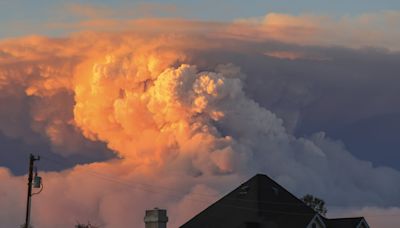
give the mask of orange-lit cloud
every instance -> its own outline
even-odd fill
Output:
[[[226,78],[222,74],[199,72],[196,67],[183,64],[186,60],[185,47],[193,45],[190,40],[175,35],[150,37],[145,35],[85,33],[66,39],[50,39],[38,37],[31,37],[3,42],[0,46],[5,60],[0,68],[1,90],[4,96],[21,96],[29,98],[31,120],[30,130],[47,137],[55,152],[66,156],[72,153],[86,153],[78,148],[87,142],[76,132],[81,132],[87,139],[103,141],[124,160],[75,167],[64,172],[43,174],[48,194],[40,195],[42,203],[34,206],[36,217],[34,224],[40,227],[70,226],[77,220],[90,219],[104,223],[109,227],[119,227],[131,224],[141,225],[143,207],[152,207],[162,201],[164,206],[177,207],[174,211],[179,219],[186,219],[196,211],[187,209],[192,186],[195,192],[217,192],[211,187],[195,187],[205,185],[200,182],[191,180],[190,176],[202,174],[233,173],[235,168],[231,138],[218,135],[215,129],[208,126],[208,120],[218,120],[224,113],[212,106],[213,100],[221,99],[235,80]],[[132,205],[132,187],[118,187],[106,180],[93,178],[97,172],[121,178],[122,182],[144,183],[153,178],[158,179],[158,173],[163,172],[168,176],[164,181],[157,181],[157,186],[165,186],[174,189],[183,188],[183,192],[175,193],[170,190],[146,194],[146,188],[139,189]],[[10,186],[23,182],[22,177],[13,178],[6,169],[1,169],[2,179]],[[21,197],[23,187],[12,194],[6,189],[4,195],[11,200],[6,205]],[[13,137],[30,137],[28,131],[14,132]],[[202,208],[217,197],[213,196],[201,200]],[[1,131],[7,132],[18,126],[10,125],[1,125]],[[24,201],[18,201],[18,205],[12,213],[16,216]],[[21,219],[17,216],[6,222],[11,226]],[[58,220],[56,214],[66,214],[64,221]],[[119,219],[126,216],[127,211],[132,214],[131,219]],[[213,160],[208,159],[210,152],[215,153]],[[230,74],[239,73],[233,67]],[[94,195],[93,189],[103,189]],[[74,209],[77,203],[81,204],[80,209]],[[172,219],[172,224],[183,221]],[[0,212],[0,217],[5,219],[6,215]],[[186,197],[181,204],[179,197]],[[59,194],[66,196],[60,199]]]
[[[327,44],[320,40],[321,29],[311,16],[298,21],[295,17],[274,14],[267,16],[263,22],[241,22],[237,24],[217,24],[210,28],[207,23],[199,23],[176,20],[137,20],[133,22],[138,30],[119,32],[84,32],[61,38],[28,37],[0,42],[0,94],[8,104],[4,111],[12,121],[1,122],[0,130],[16,138],[30,139],[36,133],[47,139],[55,152],[67,157],[74,153],[85,153],[84,145],[91,141],[102,141],[120,158],[103,162],[81,165],[59,172],[43,173],[45,189],[41,195],[36,196],[33,209],[35,226],[44,228],[69,227],[77,220],[91,220],[108,227],[142,226],[143,210],[157,206],[168,207],[172,214],[170,226],[177,227],[196,212],[216,199],[217,195],[257,172],[267,172],[287,187],[298,191],[343,192],[347,194],[336,198],[353,203],[359,203],[352,195],[379,205],[382,201],[398,203],[400,173],[387,168],[374,168],[370,163],[356,159],[339,143],[328,138],[321,132],[307,138],[298,138],[288,132],[280,118],[247,96],[244,89],[244,75],[238,66],[222,62],[218,65],[207,66],[206,70],[198,68],[193,52],[201,50],[209,50],[222,46],[236,50],[240,48],[240,39],[273,40],[303,44]],[[7,227],[17,226],[23,202],[24,177],[15,177],[4,168],[0,168],[0,181],[11,188],[0,189],[0,196],[5,195],[4,205],[17,205],[10,211],[0,209],[0,221],[7,220]],[[301,54],[270,52],[273,57],[293,59],[305,57]],[[27,109],[28,125],[21,125],[19,111]],[[168,28],[178,24],[178,29],[168,32]],[[178,32],[190,27],[194,30]],[[98,27],[105,23],[99,20]]]

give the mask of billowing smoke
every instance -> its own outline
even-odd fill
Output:
[[[390,168],[376,167],[351,155],[342,143],[331,139],[321,131],[309,137],[296,137],[288,130],[284,120],[245,93],[246,77],[253,77],[243,73],[239,65],[226,62],[211,64],[204,54],[199,54],[199,50],[212,50],[228,41],[227,46],[235,46],[241,42],[224,38],[207,38],[200,35],[109,33],[84,33],[61,39],[30,37],[0,43],[0,94],[1,110],[0,129],[3,134],[30,142],[34,140],[47,140],[55,153],[67,157],[75,153],[96,153],[96,141],[104,142],[118,157],[107,161],[81,165],[59,172],[42,172],[45,187],[44,192],[33,198],[33,223],[40,228],[71,227],[78,221],[90,221],[108,227],[141,227],[144,210],[157,206],[169,209],[170,227],[177,227],[228,190],[256,173],[266,173],[289,189],[300,195],[311,192],[323,197],[330,204],[355,207],[400,205],[400,173]],[[1,227],[15,227],[23,221],[25,179],[21,176],[14,176],[5,168],[0,168]]]

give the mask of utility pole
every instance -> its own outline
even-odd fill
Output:
[[[35,157],[34,155],[30,154],[29,166],[28,183],[27,203],[26,213],[25,228],[30,228],[30,214],[31,202],[32,190],[33,172],[34,166],[34,162],[40,160],[40,156]],[[35,177],[35,182],[36,180],[37,174]]]

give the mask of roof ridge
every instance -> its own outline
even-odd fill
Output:
[[[300,204],[309,207],[312,211],[312,208],[311,208],[300,199],[289,191],[284,187],[280,184],[270,177],[264,174],[257,173],[254,177],[253,176],[250,180],[254,178],[255,177],[262,177],[266,178],[272,182],[275,185],[279,187],[287,194],[294,199]],[[260,202],[262,202],[261,200]]]
[[[326,218],[324,219],[333,220],[338,220],[353,219],[364,219],[364,217],[362,216],[358,216],[356,217],[351,217],[337,218]]]
[[[220,227],[223,221],[227,228],[231,225],[248,221],[258,221],[261,223],[269,223],[285,227],[293,227],[294,224],[301,225],[308,224],[312,218],[319,214],[298,198],[287,190],[282,186],[267,175],[258,173],[245,181],[231,191],[199,213],[180,227],[185,228],[212,227]]]

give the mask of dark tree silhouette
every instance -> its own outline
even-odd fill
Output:
[[[310,194],[307,194],[301,198],[301,200],[315,211],[321,214],[322,215],[326,215],[327,211],[324,200],[321,199],[314,196]]]

